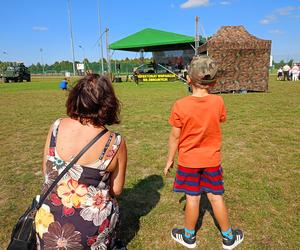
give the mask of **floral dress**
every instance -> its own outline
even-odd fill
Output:
[[[119,208],[116,199],[110,196],[109,192],[110,188],[110,179],[111,173],[106,170],[119,148],[121,141],[121,135],[111,132],[109,138],[98,160],[92,164],[85,166],[75,164],[58,183],[37,212],[35,219],[38,249],[52,250],[56,249],[61,250],[66,250],[89,249],[95,250],[110,249],[116,239],[116,227],[118,223],[119,215]],[[56,148],[57,133],[60,123],[60,119],[54,123],[51,138],[49,150],[47,157],[45,179],[42,193],[44,193],[57,177],[69,163],[62,160],[57,153]]]

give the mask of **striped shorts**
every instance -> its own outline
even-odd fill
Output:
[[[218,195],[222,195],[224,192],[224,183],[222,175],[223,171],[221,166],[208,168],[187,168],[182,166],[178,166],[174,183],[173,190],[175,192],[182,192],[189,195],[196,196],[200,195],[202,193],[212,193]]]

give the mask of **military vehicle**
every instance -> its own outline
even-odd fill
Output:
[[[6,68],[3,72],[2,79],[3,77],[3,82],[7,82],[6,83],[10,81],[17,82],[23,82],[23,80],[27,80],[25,81],[29,82],[31,81],[31,76],[29,71],[27,67],[22,63],[14,63]]]

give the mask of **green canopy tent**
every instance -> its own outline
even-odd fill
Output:
[[[110,44],[109,48],[113,50],[122,50],[126,51],[139,52],[142,50],[145,52],[170,51],[177,50],[183,50],[192,49],[195,44],[195,37],[189,36],[154,29],[146,28],[111,44]],[[200,45],[205,43],[205,37],[200,40]]]
[[[146,28],[111,44],[110,43],[109,49],[136,52],[141,52],[141,58],[143,58],[143,52],[153,52],[153,62],[150,64],[142,64],[134,70],[139,69],[138,77],[138,81],[172,81],[178,78],[182,70],[190,61],[194,55],[195,37],[183,35],[175,33],[163,31],[154,29]],[[198,45],[201,45],[205,43],[207,39],[201,38]]]

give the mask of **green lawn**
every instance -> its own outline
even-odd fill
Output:
[[[226,192],[225,196],[233,225],[242,228],[245,233],[245,240],[239,249],[300,249],[300,205],[298,200],[300,193],[300,83],[277,82],[273,75],[270,84],[269,93],[227,94],[223,95],[228,112],[228,121],[223,126],[223,165]],[[182,226],[184,202],[178,203],[182,195],[171,192],[175,170],[167,179],[161,175],[166,160],[168,134],[170,129],[167,121],[172,103],[187,94],[186,86],[180,83],[147,83],[136,86],[132,83],[114,84],[118,96],[122,102],[122,124],[112,127],[126,138],[129,156],[126,186],[124,192],[120,198],[121,209],[123,216],[122,232],[129,249],[183,249],[170,239],[170,229],[175,226]],[[29,204],[33,196],[39,192],[42,182],[41,163],[44,143],[50,124],[59,117],[65,116],[65,107],[66,93],[58,89],[59,79],[34,79],[33,83],[22,83],[0,84],[0,136],[1,146],[0,151],[1,167],[0,184],[0,249],[5,249],[14,223]],[[198,249],[221,249],[221,240],[210,216],[207,212],[201,229],[197,233]]]

